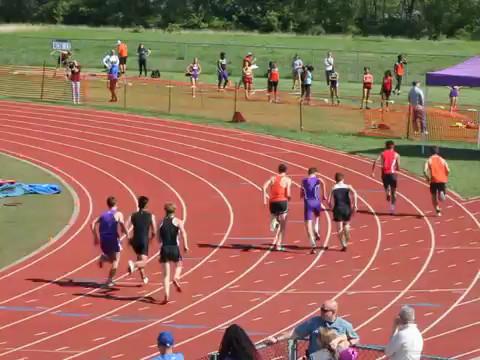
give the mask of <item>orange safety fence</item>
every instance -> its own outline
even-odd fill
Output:
[[[307,131],[312,133],[359,134],[370,136],[416,138],[408,118],[408,107],[400,105],[391,105],[388,112],[376,110],[360,110],[350,98],[348,104],[332,105],[324,92],[318,92],[314,87],[311,102],[301,101],[299,90],[291,91],[279,91],[277,102],[269,102],[265,78],[256,78],[254,91],[247,100],[242,85],[233,83],[223,91],[218,91],[215,84],[199,83],[194,90],[188,81],[173,81],[169,80],[123,76],[119,79],[116,91],[119,102],[109,103],[110,95],[106,73],[81,72],[80,102],[89,105],[140,111],[145,110],[161,114],[184,115],[224,121],[243,120],[273,129],[280,128],[296,131]],[[71,84],[66,76],[63,68],[33,67],[10,65],[0,67],[0,95],[8,98],[65,103],[72,102],[72,93]],[[452,114],[445,110],[430,108],[427,112],[427,121],[430,140],[453,140],[473,142],[478,141],[478,111],[459,111]]]

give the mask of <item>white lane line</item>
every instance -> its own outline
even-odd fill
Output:
[[[252,321],[258,321],[264,318],[260,317],[257,317],[257,318],[252,319]]]
[[[39,336],[47,334],[49,332],[44,331],[42,332],[40,332],[33,335],[35,336]]]
[[[224,309],[231,308],[233,305],[229,304],[230,305],[225,305],[220,308]]]
[[[291,311],[291,309],[286,309],[284,310],[283,310],[279,312],[280,314],[287,313]]]
[[[201,312],[195,313],[194,316],[198,316],[206,314],[207,313],[203,311]]]
[[[105,338],[107,337],[99,337],[97,338],[96,338],[91,341],[96,342],[103,340],[107,339]]]

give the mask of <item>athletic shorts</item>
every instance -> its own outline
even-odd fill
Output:
[[[108,258],[112,258],[113,255],[121,251],[120,244],[118,239],[100,239],[100,246],[102,253],[108,257]]]
[[[383,89],[382,94],[386,99],[389,99],[391,95],[392,90],[384,90]]]
[[[253,82],[253,77],[249,76],[244,76],[243,78],[243,82],[245,85],[250,84],[250,86]]]
[[[149,248],[148,239],[143,241],[135,240],[133,238],[129,241],[136,255],[143,255],[147,256],[148,254],[148,250]]]
[[[275,216],[278,216],[284,214],[288,212],[288,201],[277,201],[273,202],[270,202],[269,209],[270,207],[270,213]]]
[[[395,174],[383,174],[382,176],[382,180],[384,188],[386,189],[390,187],[392,189],[396,189],[397,187],[397,175]]]
[[[430,191],[432,195],[434,195],[440,192],[442,192],[446,194],[446,183],[439,183],[431,182],[430,185]]]
[[[341,208],[334,207],[333,212],[334,221],[337,222],[346,222],[350,221],[351,216],[352,212],[350,208],[344,207],[339,207]]]
[[[268,86],[268,92],[277,91],[278,83],[278,81],[268,81],[267,88]]]
[[[165,245],[161,247],[160,253],[160,257],[159,261],[162,263],[171,262],[177,263],[183,260],[182,259],[180,252],[179,246],[175,245]]]
[[[229,75],[227,70],[217,71],[218,81],[226,80],[225,81],[229,80],[228,79],[228,77]]]
[[[317,217],[320,215],[321,208],[321,204],[319,200],[308,200],[304,201],[304,219],[305,221],[309,220],[313,220],[314,216]]]
[[[311,84],[304,84],[304,93],[305,97],[310,98],[311,94]]]
[[[120,65],[125,65],[127,62],[127,58],[129,57],[125,56],[127,57],[120,57],[119,60]]]
[[[363,83],[363,89],[369,89],[369,91],[372,87],[372,83]]]

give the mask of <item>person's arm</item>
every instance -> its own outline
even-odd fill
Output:
[[[447,175],[450,175],[450,169],[448,164],[444,159],[444,162],[446,170]]]
[[[269,178],[264,184],[262,189],[263,201],[265,205],[268,203],[269,198],[268,191],[267,191],[272,182],[272,178]]]
[[[398,315],[394,320],[392,330],[391,338],[384,351],[386,356],[390,358],[391,357],[397,352],[400,350],[402,345],[399,338],[398,333],[399,320]]]
[[[334,205],[333,200],[333,190],[331,190],[331,191],[328,198],[328,204],[331,210],[332,208],[333,210]]]
[[[290,202],[291,196],[291,190],[292,180],[289,178],[287,178],[287,183],[286,192],[287,198]]]
[[[303,199],[305,198],[305,191],[302,185],[300,188],[300,198]]]
[[[375,175],[375,170],[377,162],[381,160],[381,153],[374,161],[372,167],[372,172],[371,176],[374,177]]]
[[[424,175],[427,182],[430,182],[429,165],[429,159],[425,162],[424,169]]]
[[[357,193],[351,185],[350,187],[350,195],[352,199],[353,209],[353,211],[357,211],[358,207],[358,197]]]
[[[400,163],[400,156],[397,152],[396,157],[397,157],[396,166],[396,170],[399,171],[400,171],[401,168]]]
[[[424,94],[422,90],[420,90],[418,94],[419,101],[419,105],[424,106],[425,102]]]
[[[152,220],[150,226],[150,241],[154,239],[156,236],[156,229],[157,229],[155,216],[152,213]]]
[[[317,177],[322,187],[322,200],[324,201],[328,200],[327,199],[326,192],[327,194],[325,182],[321,179]]]
[[[99,222],[99,218],[96,218],[92,221],[91,225],[91,229],[94,237],[94,244],[97,245],[98,245],[100,241],[99,240],[99,236],[97,230],[97,225]]]
[[[202,68],[199,62],[198,67],[198,73],[199,75],[202,71]]]
[[[178,220],[178,225],[183,241],[184,247],[184,251],[187,252],[189,251],[188,240],[187,233],[184,226],[184,222],[182,220]]]
[[[128,237],[128,230],[125,224],[124,216],[123,213],[119,212],[117,212],[117,216],[118,216],[117,220],[120,226],[121,230],[125,236],[127,239]]]

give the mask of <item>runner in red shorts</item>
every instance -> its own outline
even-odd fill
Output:
[[[382,169],[382,180],[386,195],[387,202],[391,203],[390,204],[390,213],[393,215],[395,212],[396,199],[397,179],[397,172],[400,168],[400,156],[395,150],[395,145],[393,141],[390,140],[385,143],[385,149],[377,158],[373,163],[372,170],[372,177],[376,176],[375,175],[375,169],[377,161],[380,161]]]

